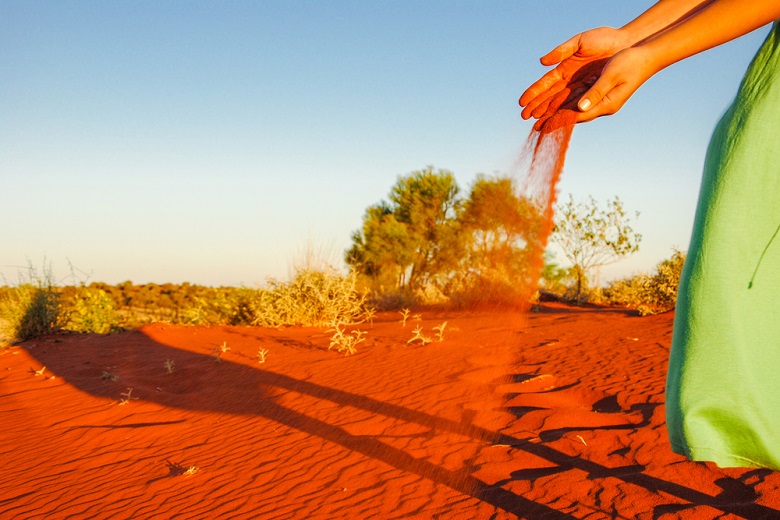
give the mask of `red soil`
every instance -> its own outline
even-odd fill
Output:
[[[513,314],[424,312],[420,325],[431,336],[433,327],[447,320],[443,342],[406,345],[418,323],[401,324],[397,314],[382,314],[373,325],[360,325],[367,338],[353,357],[327,350],[330,333],[310,328],[181,327],[161,324],[117,335],[59,335],[0,350],[0,518],[348,518],[739,518],[780,518],[780,474],[766,470],[728,469],[687,461],[669,450],[664,423],[664,382],[673,315],[639,318],[617,310],[575,309],[550,303],[526,318]],[[270,351],[262,365],[255,357],[260,347]],[[215,348],[229,347],[216,362]],[[172,374],[165,369],[167,359],[175,362]],[[129,387],[131,400],[119,406]]]

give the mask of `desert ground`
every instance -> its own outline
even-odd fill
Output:
[[[113,335],[59,334],[0,349],[0,518],[85,518],[438,519],[780,518],[780,473],[761,469],[722,469],[710,464],[690,462],[670,451],[665,430],[664,387],[673,313],[642,317],[619,309],[575,308],[550,301],[531,313],[425,311],[403,324],[399,313],[381,313],[371,322],[349,328],[366,332],[356,354],[347,357],[328,346],[334,333],[316,328],[192,327],[157,324]],[[415,329],[432,342],[412,340]]]

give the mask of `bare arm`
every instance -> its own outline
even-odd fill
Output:
[[[661,0],[619,30],[626,34],[626,38],[633,45],[669,28],[695,14],[716,0]]]
[[[675,24],[710,4],[714,0],[662,0],[620,29],[605,27],[590,30],[576,35],[560,45],[541,58],[541,63],[548,66],[559,65],[545,74],[523,93],[519,104],[525,108],[522,113],[523,118],[538,117],[544,112],[549,100],[564,89],[581,68],[595,61],[608,59],[618,52],[635,44]]]
[[[780,18],[780,3],[776,0],[713,0],[678,22],[634,46],[617,53],[605,66],[599,78],[577,103],[581,112],[577,122],[592,120],[597,117],[615,113],[644,82],[657,72],[681,60],[739,37]]]
[[[744,35],[780,18],[780,3],[776,0],[712,0],[694,13],[670,28],[657,34],[641,44],[650,53],[655,56],[656,67],[660,70],[676,62]]]

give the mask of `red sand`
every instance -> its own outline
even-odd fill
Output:
[[[299,519],[390,518],[780,518],[780,474],[766,470],[728,469],[688,461],[670,451],[665,432],[663,391],[673,315],[638,318],[617,310],[577,309],[547,303],[524,321],[510,314],[424,313],[420,324],[430,336],[433,327],[447,320],[444,342],[406,346],[416,322],[401,326],[398,314],[384,314],[372,325],[360,325],[368,337],[353,357],[327,350],[330,334],[318,329],[154,326],[117,335],[59,335],[0,350],[0,518],[294,518]],[[270,351],[262,365],[255,357],[260,347]],[[229,348],[217,363],[214,350],[225,344]],[[165,369],[166,360],[175,362],[172,374]],[[117,403],[132,388],[127,405]]]

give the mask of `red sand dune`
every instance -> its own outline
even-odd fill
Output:
[[[688,461],[670,452],[665,433],[663,396],[672,314],[641,318],[619,311],[546,305],[526,318],[513,314],[423,312],[422,321],[401,325],[399,314],[383,314],[373,323],[359,326],[368,333],[357,354],[348,358],[328,349],[330,335],[323,330],[300,328],[185,327],[160,324],[117,335],[59,335],[0,350],[0,518],[230,518],[295,519],[391,518],[493,519],[516,518],[780,518],[780,474],[768,470],[728,469]],[[407,345],[417,324],[429,335],[445,320],[444,341]],[[270,351],[263,365],[256,360],[259,348]],[[172,374],[164,366],[169,359],[174,363]]]

